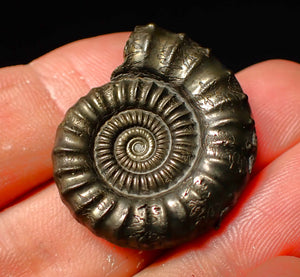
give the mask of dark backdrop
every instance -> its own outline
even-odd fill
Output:
[[[1,4],[0,27],[0,66],[12,65],[22,63],[26,63],[39,56],[66,43],[79,39],[106,33],[132,30],[134,26],[153,22],[175,32],[185,32],[194,40],[206,47],[212,48],[215,55],[232,70],[237,71],[256,62],[273,58],[283,58],[300,62],[300,1],[203,1],[199,0],[191,2],[182,0],[169,3],[162,1],[124,1],[120,2],[82,1],[72,1],[74,2],[41,1],[34,4],[27,1],[13,2],[5,1],[5,5]]]

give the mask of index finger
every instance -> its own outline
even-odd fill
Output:
[[[0,145],[0,208],[5,206],[14,199],[52,177],[51,153],[53,146],[56,129],[62,119],[65,112],[80,97],[87,93],[92,87],[99,86],[109,81],[109,77],[113,69],[122,62],[123,48],[129,33],[120,33],[101,36],[72,43],[49,53],[35,60],[29,64],[9,67],[0,69],[0,124],[1,128]]]

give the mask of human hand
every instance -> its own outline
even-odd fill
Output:
[[[0,207],[4,208],[0,214],[0,276],[81,276],[131,276],[139,272],[138,276],[245,276],[275,276],[287,267],[290,274],[285,276],[300,276],[300,254],[300,143],[300,64],[284,61],[269,61],[251,66],[236,75],[249,99],[256,125],[258,140],[258,155],[252,178],[236,206],[221,223],[221,228],[182,246],[166,251],[141,251],[121,248],[95,236],[83,226],[76,222],[62,203],[52,178],[51,154],[56,129],[67,109],[92,88],[108,82],[110,74],[122,61],[122,52],[128,33],[107,35],[75,42],[53,51],[29,64],[0,69]],[[273,270],[272,274],[266,275],[264,270]]]

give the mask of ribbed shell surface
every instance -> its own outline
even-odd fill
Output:
[[[236,202],[249,177],[255,160],[256,152],[256,138],[254,125],[247,98],[233,74],[211,55],[209,50],[201,47],[183,34],[174,34],[151,24],[144,26],[138,26],[131,35],[125,47],[125,62],[113,72],[111,82],[101,87],[93,89],[70,108],[58,129],[53,153],[54,177],[63,200],[78,221],[85,225],[96,234],[116,244],[127,247],[142,249],[158,249],[172,247],[189,240],[216,226]]]

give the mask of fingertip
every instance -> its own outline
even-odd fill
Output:
[[[48,53],[33,61],[29,64],[37,74],[51,96],[63,114],[65,113],[67,109],[75,103],[79,98],[88,93],[91,88],[101,86],[109,81],[111,73],[116,67],[122,63],[123,57],[123,51],[125,43],[130,33],[115,33],[79,40],[63,46]]]
[[[258,140],[258,151],[256,164],[254,169],[255,173],[263,168],[285,151],[293,147],[296,143],[300,141],[300,129],[296,127],[299,125],[300,112],[299,108],[300,102],[299,86],[300,88],[300,64],[292,61],[278,59],[265,61],[251,66],[243,70],[236,75],[244,91],[249,96],[249,101],[255,122]]]
[[[246,277],[267,277],[265,276],[280,277],[282,276],[287,277],[299,277],[300,275],[300,259],[296,257],[288,256],[280,256],[272,258],[271,259],[260,265],[248,274]]]

